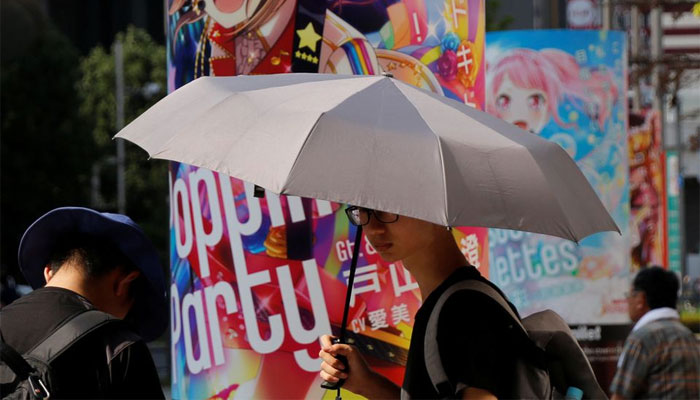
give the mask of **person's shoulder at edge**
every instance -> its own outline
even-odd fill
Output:
[[[631,332],[628,337],[628,340],[641,340],[656,336],[662,337],[669,335],[681,335],[694,337],[692,331],[678,320],[676,319],[662,319],[660,320],[652,321]]]

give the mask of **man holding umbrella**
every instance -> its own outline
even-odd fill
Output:
[[[51,382],[46,384],[44,397],[71,398],[164,398],[155,366],[145,342],[159,337],[166,327],[168,311],[163,272],[155,248],[138,225],[125,215],[98,212],[87,208],[65,207],[50,211],[31,225],[24,234],[19,249],[19,266],[27,280],[35,290],[2,309],[0,315],[3,356],[7,353],[6,344],[21,354],[32,352],[46,343],[61,343],[60,349],[70,342],[62,338],[69,335],[52,335],[68,325],[79,339],[62,351],[52,348],[46,353],[51,360]],[[103,323],[95,323],[95,318],[85,319],[89,315],[104,318]],[[3,357],[17,374],[19,370]]]
[[[442,395],[434,389],[427,371],[423,340],[430,315],[442,293],[456,282],[475,278],[495,287],[478,273],[477,269],[469,265],[453,239],[451,232],[443,226],[405,216],[350,206],[348,214],[352,223],[363,226],[367,238],[385,261],[390,262],[401,260],[417,281],[424,301],[415,318],[403,387],[399,388],[387,379],[370,369],[357,348],[346,344],[331,344],[331,336],[321,337],[321,377],[328,382],[336,382],[340,379],[347,379],[343,388],[370,398],[398,398],[406,393],[412,398],[438,398]],[[500,305],[484,294],[474,291],[460,291],[451,296],[443,306],[439,318],[437,339],[440,356],[450,379],[450,397],[457,396],[464,398],[513,398],[511,385],[514,381],[516,356],[527,344],[510,326],[513,322]],[[337,355],[346,356],[349,370],[337,359]]]
[[[353,348],[322,338],[323,377],[332,380],[347,378],[346,388],[374,397],[408,397],[431,398],[441,396],[426,377],[434,370],[423,361],[423,338],[433,307],[454,282],[479,280],[488,285],[475,268],[468,266],[446,226],[477,226],[519,230],[558,236],[577,242],[592,233],[620,230],[590,185],[563,148],[471,107],[394,80],[391,76],[354,76],[311,74],[268,75],[200,78],[176,90],[115,135],[142,146],[152,158],[167,159],[209,169],[252,183],[277,194],[301,196],[360,206],[349,208],[349,217],[358,226],[348,283],[351,289],[363,225],[371,243],[385,260],[401,260],[418,282],[424,302],[415,319],[403,391],[369,370]],[[512,311],[482,294],[463,291],[442,304],[437,326],[439,350],[425,355],[442,354],[450,387],[445,396],[486,396],[513,397],[508,384],[520,341],[504,321],[514,321],[507,314]],[[340,339],[346,326],[350,296],[347,295]],[[340,365],[339,355],[347,355],[349,366]],[[491,285],[488,292],[499,292]]]

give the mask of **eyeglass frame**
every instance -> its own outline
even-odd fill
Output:
[[[372,215],[381,223],[386,224],[394,223],[399,220],[400,215],[394,213],[379,211],[380,212],[395,215],[395,219],[390,221],[386,221],[379,217],[376,210],[371,209],[363,207],[355,206],[348,206],[345,210],[346,215],[352,225],[359,226],[364,226],[368,225],[371,219]],[[368,213],[367,222],[360,224],[356,223],[351,213],[356,210],[363,210]]]

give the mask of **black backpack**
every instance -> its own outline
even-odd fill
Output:
[[[45,339],[23,355],[19,353],[0,338],[0,394],[3,399],[30,399],[35,400],[48,399],[51,395],[52,388],[55,384],[52,379],[51,363],[64,352],[86,335],[100,327],[107,324],[120,321],[109,314],[96,310],[88,310],[75,316],[63,324]]]
[[[486,295],[498,303],[511,317],[514,329],[518,330],[527,337],[538,353],[541,361],[536,363],[522,356],[518,358],[516,365],[516,382],[511,383],[519,399],[542,399],[563,398],[568,388],[573,387],[580,389],[583,399],[607,399],[606,395],[598,383],[591,366],[584,352],[579,345],[570,329],[563,319],[552,310],[546,310],[531,315],[521,320],[512,310],[504,297],[492,286],[484,282],[472,279],[455,283],[442,294],[432,312],[426,330],[424,346],[426,365],[432,384],[442,397],[451,397],[455,395],[455,389],[451,386],[441,360],[437,342],[438,319],[443,305],[452,294],[461,290],[475,291]]]

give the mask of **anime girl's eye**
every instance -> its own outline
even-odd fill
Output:
[[[500,94],[502,95],[499,95],[496,101],[496,104],[499,109],[504,110],[508,109],[511,101],[510,96],[504,94]]]
[[[544,96],[541,94],[533,94],[528,97],[528,106],[533,109],[538,109],[542,108],[546,104],[546,100]]]

